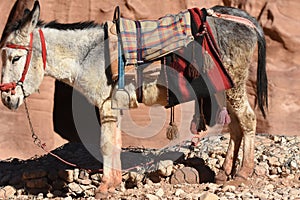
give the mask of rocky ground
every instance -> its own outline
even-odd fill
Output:
[[[225,153],[229,140],[229,135],[222,135],[203,139],[198,147],[190,148],[189,140],[178,146],[161,150],[133,148],[124,149],[123,158],[123,168],[131,170],[124,173],[122,186],[113,194],[108,195],[108,199],[147,199],[151,200],[168,199],[204,199],[208,200],[221,199],[238,199],[243,200],[247,199],[276,200],[280,199],[287,200],[300,199],[300,137],[258,135],[256,140],[255,159],[256,166],[252,178],[240,186],[226,185],[219,185],[214,183],[214,177],[218,172],[224,160]],[[68,166],[49,155],[24,161],[13,159],[0,161],[0,199],[93,199],[94,191],[101,181],[102,174],[97,170],[100,164],[86,150],[82,144],[70,143],[52,152],[78,165],[93,170],[91,171]]]

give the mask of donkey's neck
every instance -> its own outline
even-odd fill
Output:
[[[105,71],[104,40],[104,29],[100,26],[80,30],[60,30],[49,28],[41,28],[45,35],[47,54],[47,65],[45,74],[70,85],[85,94],[92,103],[98,103],[109,95],[110,87],[107,83],[107,79]],[[103,95],[100,97],[97,95],[99,94]]]
[[[82,70],[86,70],[91,68],[94,61],[96,61],[92,59],[97,59],[103,61],[104,57],[104,30],[100,27],[89,28],[91,29],[77,30],[60,30],[48,28],[42,28],[46,39],[47,49],[47,66],[45,74],[53,77],[59,80],[67,83],[73,85],[78,77],[82,72]],[[97,62],[99,69],[102,62]],[[93,58],[94,55],[97,58]],[[95,53],[99,53],[98,55]]]

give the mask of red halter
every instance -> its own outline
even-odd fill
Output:
[[[15,90],[16,86],[18,85],[22,86],[28,71],[32,55],[33,39],[33,33],[31,33],[30,36],[30,41],[29,46],[25,46],[13,44],[7,44],[6,47],[9,48],[18,49],[27,50],[27,54],[26,61],[22,75],[19,81],[17,82],[4,83],[0,85],[0,90],[8,92],[11,91],[12,96],[13,95],[16,93]],[[46,68],[46,47],[45,38],[43,33],[41,29],[39,29],[39,33],[41,42],[42,50],[42,60],[43,58],[44,71]]]

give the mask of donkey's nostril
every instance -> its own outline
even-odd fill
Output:
[[[7,103],[10,103],[11,102],[11,98],[12,97],[8,96],[6,98]]]

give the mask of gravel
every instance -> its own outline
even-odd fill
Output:
[[[190,149],[190,141],[186,141],[182,145],[158,151],[159,150],[135,148],[124,149],[124,155],[129,152],[139,156],[139,162],[148,163],[146,166],[132,167],[131,159],[126,159],[123,163],[124,168],[132,170],[123,173],[123,181],[121,187],[117,189],[115,193],[109,194],[108,199],[147,199],[151,200],[170,199],[202,199],[206,200],[227,199],[245,200],[250,199],[267,200],[274,199],[293,200],[300,199],[300,136],[294,137],[267,135],[257,135],[255,153],[255,167],[253,175],[246,183],[239,186],[233,186],[229,184],[219,185],[214,183],[214,177],[219,171],[224,160],[229,140],[229,134],[203,138],[199,146]],[[72,167],[68,166],[49,155],[25,160],[10,159],[0,161],[0,199],[94,199],[94,192],[101,182],[102,174],[98,169],[101,164],[87,152],[83,145],[78,143],[70,143],[52,151],[66,159],[92,171]],[[240,154],[237,163],[242,162]]]

